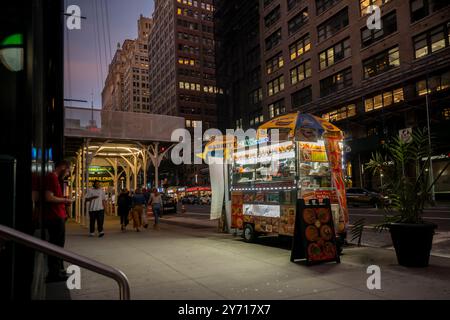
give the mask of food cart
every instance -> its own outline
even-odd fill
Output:
[[[243,236],[246,241],[253,241],[258,235],[271,235],[294,236],[297,198],[307,201],[315,199],[322,203],[325,198],[331,203],[336,234],[341,238],[345,235],[348,218],[343,172],[342,149],[343,134],[336,126],[320,118],[308,114],[292,113],[274,119],[260,126],[255,141],[247,139],[243,142],[236,141],[231,158],[230,188],[231,194],[231,227],[238,230],[243,230]],[[274,129],[277,129],[279,137],[276,141],[272,141]]]

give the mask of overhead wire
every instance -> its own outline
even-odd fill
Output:
[[[100,15],[101,23],[100,21],[102,31],[103,39],[102,37],[103,47],[104,50],[103,50],[105,61],[104,60],[105,66],[105,74],[109,73],[108,72],[108,62],[109,60],[107,51],[106,36],[106,28],[105,23],[106,25],[105,17],[104,6],[104,2],[103,0],[99,0],[99,7]]]
[[[102,74],[103,74],[102,68],[101,55],[99,44],[99,35],[97,29],[98,22],[97,20],[97,16],[96,14],[95,21],[93,19],[92,23],[93,31],[92,36],[94,47],[95,62],[96,68],[96,79],[97,81],[98,91],[101,91],[103,87],[101,78],[103,78]],[[95,4],[97,0],[93,0],[92,2],[91,0],[92,7],[92,11],[95,16],[96,10],[96,4]]]
[[[109,5],[107,4],[107,0],[104,0],[105,12],[106,22],[108,39],[110,58],[109,60],[111,63],[113,55],[111,41],[111,35],[109,15]]]

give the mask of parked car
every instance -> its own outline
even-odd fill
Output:
[[[200,202],[199,197],[198,197],[194,195],[190,195],[185,197],[182,199],[182,204],[200,204]]]
[[[201,205],[210,205],[211,203],[211,197],[209,196],[201,196],[199,200]]]
[[[163,204],[163,209],[164,213],[171,212],[176,213],[177,211],[177,203],[173,197],[170,197],[166,195],[164,195],[162,196]]]
[[[379,193],[375,192],[362,188],[350,188],[346,190],[347,198],[347,203],[354,206],[365,205],[377,208],[378,207],[386,205],[389,201],[388,198]]]

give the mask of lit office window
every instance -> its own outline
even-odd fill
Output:
[[[369,98],[365,99],[364,103],[365,105],[365,112],[368,112],[387,107],[404,101],[404,97],[403,88],[399,88],[394,90],[384,92],[380,94],[375,95]]]
[[[450,22],[431,29],[413,38],[414,47],[415,53],[415,58],[418,59],[438,51],[449,46],[450,44]]]
[[[382,29],[369,29],[365,26],[361,31],[361,41],[362,47],[366,47],[377,41],[382,39],[387,36],[397,31],[396,11],[393,11],[388,14],[382,17]]]
[[[268,96],[272,96],[279,93],[279,92],[283,91],[285,87],[284,82],[284,77],[283,75],[273,80],[268,83]]]
[[[363,60],[364,78],[366,79],[377,75],[392,69],[400,65],[400,60],[398,46],[382,52],[364,61]]]
[[[273,103],[268,106],[269,111],[269,115],[270,119],[272,119],[276,117],[285,113],[286,111],[286,109],[284,103],[284,98]]]
[[[361,16],[363,16],[367,14],[369,5],[370,6],[376,6],[380,7],[386,3],[390,1],[391,0],[360,0],[360,6]]]
[[[311,45],[310,38],[309,34],[306,34],[306,35],[302,37],[292,44],[291,44],[289,48],[290,52],[290,60],[294,60],[300,57],[311,49]]]
[[[306,79],[307,78],[311,77],[311,61],[309,60],[299,65],[290,71],[291,84],[294,85]]]
[[[266,70],[267,74],[270,74],[280,69],[284,66],[284,60],[282,52],[281,52],[277,54],[277,55],[266,61]]]
[[[351,54],[350,39],[348,38],[323,51],[319,54],[320,66],[320,71],[350,56]]]
[[[352,86],[352,72],[351,67],[343,70],[320,81],[320,92],[322,97],[326,96],[333,93],[345,88]]]
[[[441,74],[429,76],[428,78],[423,79],[416,82],[416,95],[421,96],[428,94],[448,89],[450,88],[450,70]]]
[[[356,115],[356,106],[355,104],[352,104],[339,108],[327,113],[322,115],[322,118],[330,122],[334,122],[346,119],[352,117]]]

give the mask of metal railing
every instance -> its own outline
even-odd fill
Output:
[[[0,239],[14,242],[36,250],[49,255],[57,257],[78,266],[110,278],[116,281],[119,287],[120,293],[120,300],[130,300],[130,285],[127,276],[120,270],[88,258],[76,254],[37,238],[2,225],[0,225]]]

